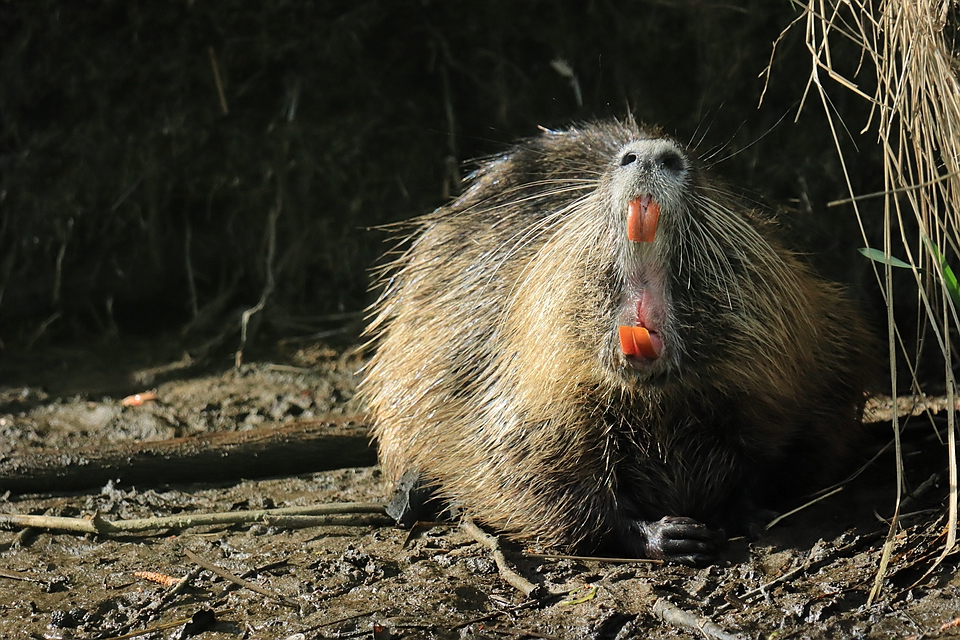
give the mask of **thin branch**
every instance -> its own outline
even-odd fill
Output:
[[[267,253],[265,260],[266,281],[259,301],[255,306],[244,311],[241,318],[241,339],[239,347],[235,355],[235,368],[239,370],[243,360],[243,350],[246,344],[249,321],[253,315],[263,310],[269,297],[275,289],[274,263],[276,251],[276,226],[282,207],[281,189],[278,185],[276,203],[269,213],[267,223]]]
[[[229,112],[217,59],[214,48],[211,45],[208,49],[208,55],[211,65],[214,77],[215,84],[221,109],[222,114],[228,116]]]
[[[680,609],[664,598],[660,598],[654,603],[653,613],[664,622],[716,640],[743,640],[744,636],[739,634],[735,635],[728,632],[715,623],[703,617]]]
[[[469,519],[465,519],[461,524],[462,528],[475,540],[486,546],[492,553],[495,562],[502,578],[509,584],[520,591],[525,595],[532,598],[539,599],[548,594],[542,586],[535,585],[517,572],[506,559],[500,547],[500,543],[497,537],[486,534]]]
[[[831,491],[817,497],[798,507],[776,517],[766,525],[765,529],[769,530],[784,519],[793,515],[809,507],[818,502],[836,494],[843,490],[843,486],[840,486]]]
[[[528,558],[554,560],[594,561],[595,562],[615,564],[630,564],[634,563],[651,564],[665,564],[664,560],[644,558],[628,558],[606,557],[585,556],[558,554],[525,552],[523,555]]]
[[[383,505],[379,503],[333,503],[318,505],[258,510],[221,512],[202,514],[166,516],[112,521],[104,520],[98,513],[91,518],[80,518],[11,514],[0,514],[0,527],[28,527],[77,533],[101,535],[129,534],[168,529],[184,529],[201,526],[263,523],[272,526],[283,527],[284,517],[297,516],[310,516],[309,524],[302,520],[293,522],[298,526],[340,526],[357,521],[337,516],[348,514],[369,514],[383,516],[381,520],[365,520],[363,524],[388,524],[393,521],[385,515]]]
[[[292,608],[299,609],[299,605],[294,601],[287,597],[269,590],[257,584],[239,577],[209,560],[185,548],[183,552],[190,560],[199,566],[220,576],[228,581],[270,598],[274,599],[284,605]]]

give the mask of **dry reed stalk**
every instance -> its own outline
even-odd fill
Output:
[[[956,389],[949,331],[960,328],[960,318],[950,290],[952,274],[947,264],[960,254],[960,87],[955,73],[960,67],[944,37],[953,0],[807,0],[803,15],[790,26],[804,23],[807,45],[813,64],[800,109],[813,89],[820,99],[829,122],[854,209],[863,233],[865,221],[848,173],[834,111],[822,78],[828,77],[872,104],[871,115],[861,134],[876,126],[884,160],[884,253],[887,259],[879,277],[887,304],[891,386],[896,389],[896,351],[899,347],[910,362],[893,320],[893,286],[890,257],[895,241],[901,244],[916,280],[921,312],[943,355],[948,406],[953,406]],[[950,486],[946,543],[937,564],[956,547],[957,513],[957,473],[955,411],[948,412],[947,442]],[[869,603],[876,601],[893,547],[904,483],[896,411],[892,421],[897,454],[898,493],[894,515]],[[862,54],[855,71],[845,75],[830,46],[840,38],[854,42]],[[859,87],[876,83],[872,96]],[[876,76],[863,83],[856,80],[872,71]],[[910,238],[905,230],[916,227],[917,238]],[[914,387],[919,386],[910,366]]]

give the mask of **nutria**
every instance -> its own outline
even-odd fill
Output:
[[[869,346],[863,324],[836,286],[820,280],[797,256],[783,247],[770,215],[745,204],[714,178],[676,141],[630,119],[542,133],[479,165],[461,198],[417,220],[405,251],[385,269],[383,289],[368,333],[378,345],[363,384],[384,471],[395,480],[409,469],[479,522],[517,538],[531,538],[583,552],[615,552],[695,564],[713,561],[730,532],[755,528],[768,499],[824,483],[854,448],[864,396]]]

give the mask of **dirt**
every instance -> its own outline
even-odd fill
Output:
[[[907,493],[921,491],[905,505],[880,597],[868,603],[893,509],[895,490],[894,458],[888,449],[838,492],[776,524],[757,541],[733,539],[719,564],[701,569],[645,563],[533,557],[558,550],[505,544],[506,558],[547,596],[529,598],[502,580],[491,552],[451,522],[411,532],[388,526],[345,525],[286,528],[261,523],[210,526],[118,536],[10,528],[0,531],[0,636],[6,638],[108,638],[155,629],[139,638],[274,638],[699,638],[700,632],[656,613],[664,601],[739,638],[934,638],[960,636],[960,583],[954,555],[934,566],[943,546],[946,482],[940,474],[947,455],[928,419],[910,421],[904,432]],[[237,371],[228,359],[198,370],[161,342],[131,343],[79,350],[47,349],[41,353],[5,354],[0,366],[0,458],[15,456],[30,448],[73,449],[288,424],[334,415],[351,416],[361,411],[354,396],[362,356],[316,342],[280,345],[253,357]],[[0,488],[0,513],[116,519],[384,500],[389,489],[376,466],[213,484],[128,486],[121,477],[93,490],[17,496]],[[184,554],[188,551],[259,586],[265,593],[237,586],[208,570],[200,570],[178,594],[144,576],[146,571],[180,580],[198,566]],[[863,456],[870,458],[890,437],[890,425],[871,425],[876,445]],[[133,407],[121,402],[130,394],[151,392],[158,397]]]

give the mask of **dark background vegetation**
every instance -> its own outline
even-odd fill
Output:
[[[634,114],[711,157],[716,172],[754,196],[789,207],[783,218],[816,267],[829,277],[844,280],[867,308],[875,308],[876,283],[854,248],[862,245],[852,210],[824,206],[848,193],[816,92],[793,123],[811,70],[801,24],[779,42],[764,105],[757,107],[773,43],[801,11],[788,0],[579,0],[475,3],[426,0],[207,2],[2,0],[0,15],[0,337],[7,345],[184,330],[188,340],[237,326],[238,311],[255,305],[266,287],[269,213],[276,209],[275,283],[260,327],[282,334],[312,331],[369,303],[370,270],[384,250],[388,233],[372,228],[429,211],[455,192],[472,159],[497,152],[517,137],[594,118]],[[839,134],[852,155],[854,188],[863,194],[881,189],[874,133],[859,135],[868,115],[865,102],[825,80],[835,112],[850,127]],[[217,93],[213,59],[222,80],[226,112]],[[847,55],[854,69],[860,52],[838,49],[833,59]],[[557,70],[563,60],[577,81]]]

